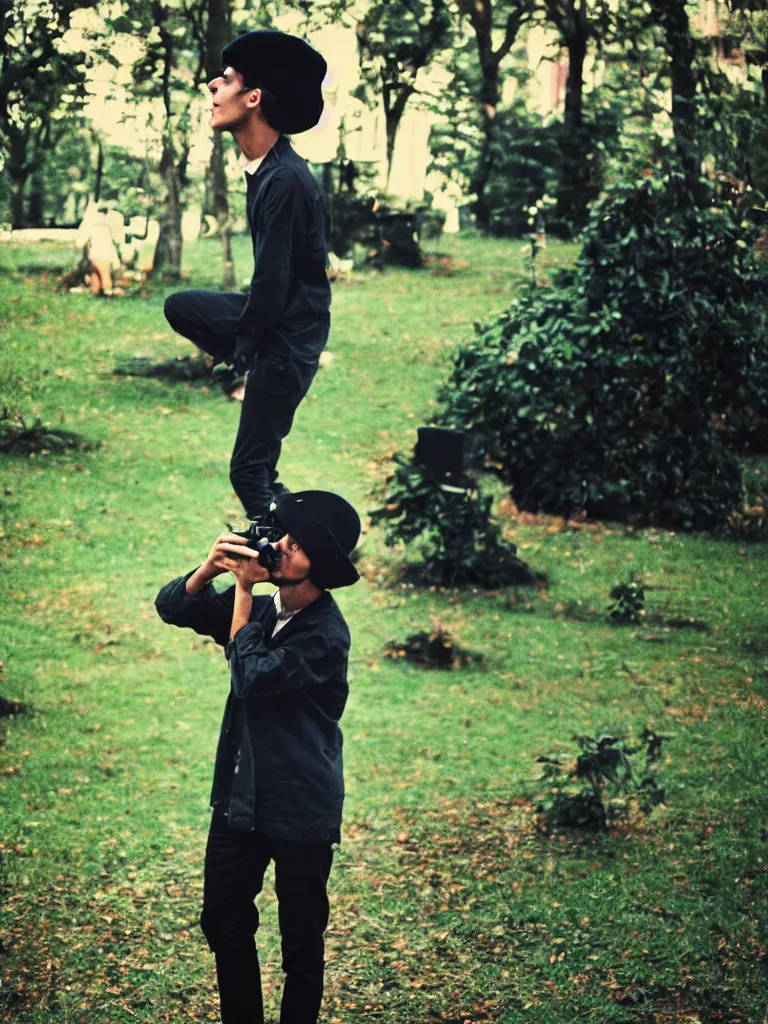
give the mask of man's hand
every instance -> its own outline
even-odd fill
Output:
[[[240,558],[228,559],[229,569],[236,578],[236,584],[238,588],[250,592],[255,584],[267,581],[270,577],[270,571],[260,563],[258,552],[254,551],[246,546],[243,550],[244,557]]]
[[[269,579],[269,571],[260,565],[257,552],[247,546],[247,539],[231,533],[225,532],[218,537],[205,561],[192,575],[187,581],[186,588],[188,595],[193,596],[215,577],[226,572],[231,572],[235,575],[239,587],[249,590],[257,583]]]

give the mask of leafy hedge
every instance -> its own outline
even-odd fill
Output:
[[[543,578],[516,556],[516,545],[504,541],[498,528],[490,518],[492,498],[484,495],[477,489],[469,489],[462,493],[446,491],[415,458],[409,459],[400,452],[394,455],[394,470],[388,481],[383,505],[371,512],[371,524],[385,523],[385,540],[391,547],[401,542],[423,558],[416,574],[423,583],[447,586],[477,585],[488,588],[538,584]]]
[[[733,450],[765,441],[768,406],[767,277],[753,255],[754,230],[734,206],[718,205],[712,188],[708,205],[695,207],[681,175],[673,170],[614,187],[594,206],[576,269],[562,274],[556,286],[531,292],[497,317],[476,326],[476,335],[458,351],[450,378],[441,391],[441,422],[473,432],[487,461],[499,466],[520,508],[569,515],[585,510],[589,516],[699,529],[716,528],[742,505],[741,471]]]

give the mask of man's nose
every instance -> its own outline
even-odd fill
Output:
[[[217,93],[219,79],[215,79],[209,82],[207,87],[213,96]]]

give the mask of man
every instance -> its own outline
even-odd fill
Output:
[[[328,919],[326,887],[331,867],[333,844],[339,843],[343,794],[341,717],[348,694],[346,671],[350,639],[347,625],[329,590],[356,582],[359,576],[349,557],[359,537],[360,521],[354,509],[341,496],[320,490],[281,495],[276,504],[276,516],[285,533],[274,546],[281,558],[270,574],[243,537],[226,533],[218,538],[205,562],[196,570],[167,584],[155,602],[162,620],[212,637],[226,649],[231,681],[216,758],[211,802],[213,809],[205,860],[201,925],[216,960],[222,1024],[263,1024],[263,1009],[258,958],[254,938],[260,919],[253,900],[261,890],[266,865],[273,859],[285,979],[280,1024],[316,1024],[323,992],[324,934]],[[210,581],[226,571],[235,575],[235,585],[217,593]],[[268,581],[278,588],[273,596],[252,596],[253,586]]]
[[[247,187],[247,214],[253,243],[254,269],[249,294],[190,290],[173,294],[165,302],[165,314],[172,327],[220,362],[234,363],[247,377],[238,431],[230,466],[230,480],[250,520],[265,516],[276,492],[277,462],[282,441],[290,430],[295,410],[309,388],[328,337],[330,322],[330,288],[326,272],[327,253],[325,216],[320,189],[305,161],[295,153],[285,133],[301,133],[317,124],[323,108],[321,84],[326,72],[326,61],[304,41],[277,31],[254,31],[238,37],[222,51],[223,73],[208,84],[212,99],[211,128],[233,133],[243,154]]]

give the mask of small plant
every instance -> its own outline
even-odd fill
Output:
[[[394,456],[395,470],[389,480],[383,506],[373,511],[370,518],[373,525],[384,522],[386,543],[393,546],[399,542],[415,545],[424,559],[418,573],[424,583],[448,586],[475,584],[490,588],[502,586],[536,584],[542,578],[516,555],[516,545],[504,542],[498,528],[490,519],[491,497],[482,495],[478,487],[445,489],[415,458],[410,460],[399,453]]]
[[[664,789],[658,783],[658,773],[662,743],[672,738],[645,727],[634,743],[629,737],[605,735],[597,739],[587,735],[573,735],[580,751],[573,761],[567,762],[554,757],[542,756],[537,759],[544,766],[540,780],[558,783],[552,790],[552,800],[544,809],[551,826],[558,828],[577,828],[587,830],[601,830],[606,829],[612,808],[609,801],[623,795],[635,795],[641,810],[646,813],[664,800]],[[644,765],[640,774],[633,768],[632,757],[645,753]]]
[[[93,445],[74,432],[50,426],[37,419],[29,424],[21,414],[5,407],[0,412],[0,453],[26,454],[39,452],[45,454],[52,452],[58,453],[69,450],[79,450],[83,451],[92,449]]]
[[[645,616],[645,593],[643,584],[633,572],[627,581],[614,586],[610,593],[612,601],[608,609],[609,619],[616,624],[640,624]]]
[[[392,639],[385,644],[384,656],[391,659],[404,659],[422,667],[442,669],[456,669],[483,662],[482,654],[458,646],[447,631],[437,627],[430,632],[422,631],[409,635],[403,643]]]

